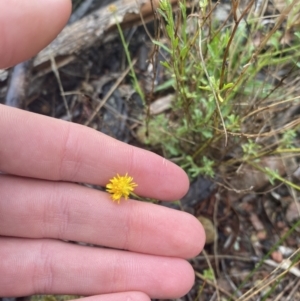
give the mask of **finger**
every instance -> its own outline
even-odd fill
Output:
[[[0,258],[4,258],[0,263],[0,274],[5,276],[0,279],[0,294],[6,296],[20,296],[36,294],[56,294],[95,295],[131,291],[140,291],[152,298],[177,298],[188,292],[194,281],[194,272],[189,263],[182,259],[145,255],[123,251],[95,248],[76,245],[63,242],[47,240],[32,240],[5,238],[0,238]]]
[[[47,117],[0,105],[0,171],[16,175],[51,180],[59,180],[81,182],[100,185],[106,185],[115,174],[125,175],[127,172],[139,186],[135,189],[137,194],[163,200],[172,200],[180,198],[186,193],[189,185],[188,179],[184,171],[174,164],[153,153],[125,144],[92,129],[79,125]]]
[[[33,238],[52,238],[64,240],[78,241],[92,244],[150,254],[188,258],[194,257],[202,250],[205,240],[204,230],[198,220],[193,215],[148,203],[128,200],[119,204],[113,203],[106,193],[69,183],[59,183],[10,177],[1,175],[0,180],[0,235]]]
[[[25,1],[13,0],[8,1],[4,0],[0,0],[0,59],[0,69],[14,65],[31,57],[53,40],[62,29],[66,23],[69,17],[71,8],[71,1],[67,0],[29,0]]]
[[[150,298],[145,294],[141,292],[123,292],[121,293],[109,294],[105,294],[98,296],[93,296],[84,298],[80,298],[80,301],[125,301],[123,300],[130,301],[150,301]]]

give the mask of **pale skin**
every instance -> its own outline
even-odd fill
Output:
[[[137,195],[166,200],[180,199],[187,191],[189,184],[186,174],[174,164],[150,152],[127,145],[86,127],[42,116],[0,105],[0,201],[0,296],[23,296],[35,294],[73,294],[85,296],[90,301],[115,300],[134,300],[145,301],[151,298],[177,298],[188,292],[194,281],[193,269],[186,259],[197,255],[203,248],[205,235],[202,227],[196,218],[188,214],[148,203],[131,200],[121,201],[120,205],[113,203],[109,194],[75,184],[81,182],[105,186],[112,176],[129,174],[138,185],[135,191]],[[55,38],[67,21],[71,10],[70,0],[0,0],[0,68],[8,67],[31,57]],[[107,247],[96,248],[68,243],[69,239]]]

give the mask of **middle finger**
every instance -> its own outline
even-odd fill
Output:
[[[205,238],[204,232],[202,227],[196,218],[186,213],[147,203],[131,200],[123,201],[119,204],[113,202],[107,193],[70,183],[54,182],[0,175],[0,235],[7,236],[14,236],[28,238],[51,238],[65,240],[71,240],[138,252],[166,256],[174,256],[184,258],[189,258],[198,254],[203,246]]]

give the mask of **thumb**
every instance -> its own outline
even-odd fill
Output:
[[[0,0],[0,68],[6,68],[26,60],[30,58],[52,41],[62,29],[68,20],[71,10],[71,0],[9,0]]]

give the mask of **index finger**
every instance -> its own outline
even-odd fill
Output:
[[[0,170],[6,173],[28,177],[60,181],[81,182],[105,186],[115,174],[124,175],[128,173],[138,185],[135,192],[139,195],[165,200],[172,200],[180,198],[186,193],[189,185],[188,177],[183,170],[173,163],[151,152],[128,145],[87,127],[55,119],[0,105]]]

